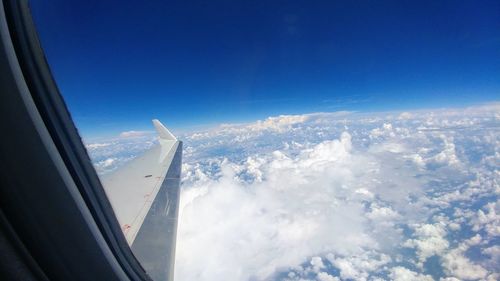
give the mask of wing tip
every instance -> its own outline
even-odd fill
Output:
[[[153,119],[152,121],[154,126],[158,133],[161,139],[169,140],[173,140],[177,141],[177,139],[161,122],[157,119]]]

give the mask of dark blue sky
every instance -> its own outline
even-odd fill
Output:
[[[151,129],[150,120],[157,117],[176,131],[201,125],[252,120],[272,115],[345,110],[372,111],[457,106],[500,100],[500,1],[220,1],[82,1],[50,0],[32,2],[32,11],[51,68],[73,116],[84,137],[111,135],[124,130]]]

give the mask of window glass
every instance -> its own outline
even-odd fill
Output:
[[[125,171],[128,176],[136,172],[145,181],[156,177],[131,165],[153,153],[162,159],[174,159],[175,150],[165,152],[151,119],[159,119],[183,144],[182,170],[177,235],[171,250],[175,248],[174,280],[500,280],[500,203],[498,199],[500,155],[500,1],[247,1],[32,1],[32,11],[47,59],[96,169],[106,187],[106,177]],[[117,192],[127,204],[121,208],[128,211],[138,197]],[[123,224],[124,235],[130,234],[130,225]],[[176,222],[169,222],[167,228],[175,232]]]

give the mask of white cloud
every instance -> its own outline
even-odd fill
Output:
[[[116,159],[113,158],[109,158],[103,161],[102,162],[103,167],[105,168],[110,166],[114,163]]]
[[[432,280],[431,276],[414,270],[424,270],[425,262],[432,256],[437,256],[442,263],[453,252],[447,230],[458,232],[466,221],[454,217],[436,216],[434,222],[430,222],[434,213],[455,203],[457,190],[461,199],[466,200],[467,194],[481,194],[485,196],[494,191],[494,186],[478,183],[478,187],[464,188],[438,188],[433,186],[469,172],[466,159],[459,154],[459,148],[463,151],[464,139],[472,136],[464,132],[445,129],[469,124],[458,111],[443,111],[435,113],[423,112],[389,116],[348,115],[350,120],[325,114],[275,117],[249,124],[229,125],[189,136],[187,160],[196,159],[196,164],[185,169],[176,277],[185,280],[194,280],[196,275],[205,280],[214,280],[229,276],[234,280],[267,279],[277,272],[291,270],[294,274],[293,280],[310,279],[309,275],[340,278],[373,279],[373,274],[401,279],[407,277],[416,280]],[[470,173],[483,173],[479,181],[491,181],[491,174],[479,167],[470,167]],[[403,260],[414,265],[413,270],[397,266],[394,270],[384,268],[394,262]],[[415,258],[398,254],[403,246],[415,249]],[[333,276],[325,262],[325,256],[340,276]],[[401,224],[414,230],[412,236],[406,237]],[[495,138],[480,141],[482,145],[495,145]],[[321,260],[324,267],[310,265],[311,257],[316,261]],[[489,116],[490,112],[470,111],[479,116]],[[309,265],[300,270],[292,271],[305,261]],[[206,255],[217,268],[206,266]],[[482,117],[469,117],[477,126]],[[453,274],[450,264],[446,272]],[[242,158],[233,151],[240,151]]]
[[[482,209],[478,210],[475,216],[471,220],[472,228],[474,231],[478,231],[484,229],[489,236],[493,237],[500,236],[500,201],[492,202],[485,205]]]
[[[484,249],[482,252],[486,255],[490,256],[492,260],[496,261],[497,264],[500,263],[500,245],[495,245]]]
[[[384,123],[381,128],[376,128],[371,130],[370,134],[370,138],[376,138],[385,136],[386,137],[394,137],[396,136],[393,130],[393,127],[391,123]]]
[[[302,123],[309,119],[309,115],[283,115],[276,117],[270,117],[263,121],[258,121],[248,127],[252,130],[273,130],[282,131],[288,129],[290,129],[292,125]]]
[[[398,119],[405,120],[411,119],[414,116],[410,113],[408,112],[405,112],[401,113],[398,117]]]
[[[343,279],[351,279],[358,280],[363,281],[361,280],[366,280],[367,276],[367,274],[359,271],[354,267],[352,263],[345,259],[339,258],[335,259],[333,259],[332,264],[340,270],[340,277]]]
[[[367,217],[373,220],[378,221],[390,220],[391,221],[401,217],[400,216],[400,215],[390,207],[380,207],[375,204],[372,204],[370,212],[367,215]]]
[[[184,159],[175,280],[273,280],[279,277],[285,280],[344,280],[349,277],[358,280],[433,280],[498,279],[498,252],[495,246],[499,233],[499,184],[500,142],[497,128],[500,121],[497,105],[462,109],[426,110],[402,113],[323,113],[278,116],[247,124],[231,124],[179,136],[184,142]],[[154,134],[136,138],[121,138],[86,145],[96,166],[103,173],[120,166],[156,143]],[[427,268],[430,263],[432,268],[442,268],[444,277]]]
[[[487,277],[488,271],[481,266],[470,261],[464,254],[468,247],[462,245],[457,248],[450,251],[450,252],[443,256],[443,262],[442,264],[446,273],[454,277],[464,280],[475,280]]]
[[[321,271],[324,267],[325,269],[325,265],[324,265],[321,257],[312,257],[310,263],[313,267],[313,271],[317,273]]]
[[[111,142],[105,142],[103,143],[95,143],[87,144],[85,145],[88,150],[92,150],[104,147],[107,147],[113,145],[113,143]]]
[[[446,136],[442,135],[441,136],[441,137],[443,141],[443,150],[430,159],[432,161],[435,163],[439,164],[448,165],[455,165],[459,164],[459,161],[457,155],[456,157],[455,145],[453,142],[453,138],[447,138]]]
[[[444,225],[440,224],[423,224],[414,226],[415,232],[414,236],[417,238],[407,240],[403,245],[406,247],[415,248],[417,252],[418,262],[418,267],[423,267],[423,263],[430,257],[434,255],[440,255],[449,247],[449,243],[445,237],[446,233]]]
[[[339,281],[341,280],[337,277],[329,274],[325,272],[320,272],[317,276],[317,280],[320,281]]]
[[[153,131],[136,131],[132,130],[130,131],[125,131],[120,133],[119,136],[122,138],[142,137],[148,135],[150,135],[154,133]]]
[[[430,275],[426,275],[420,274],[403,267],[399,266],[391,269],[390,274],[390,278],[395,281],[434,281],[434,280]]]
[[[345,132],[340,139],[319,144],[313,148],[304,150],[294,159],[281,154],[272,154],[271,158],[250,159],[252,163],[259,162],[259,175],[263,180],[254,182],[249,186],[237,178],[235,174],[249,167],[245,163],[241,166],[224,160],[220,164],[220,174],[217,180],[208,182],[204,193],[200,193],[196,196],[183,197],[178,246],[179,248],[177,259],[182,266],[177,268],[176,274],[183,280],[191,280],[200,275],[209,280],[221,279],[225,276],[234,276],[233,280],[244,280],[249,276],[264,278],[272,274],[280,267],[300,264],[304,257],[329,250],[347,253],[358,251],[358,247],[369,246],[372,241],[363,231],[363,206],[356,202],[346,202],[339,199],[346,194],[354,192],[345,188],[353,179],[352,171],[360,169],[353,166],[358,160],[352,160],[350,136]],[[206,265],[204,259],[208,255],[213,263],[225,265],[223,270],[216,270]],[[320,268],[318,259],[313,259],[316,270]],[[255,174],[256,165],[252,164],[251,173]],[[193,255],[193,251],[199,251],[199,255]],[[206,230],[199,232],[200,227]]]
[[[345,257],[336,256],[331,253],[326,255],[327,259],[340,271],[340,277],[344,279],[367,280],[368,276],[372,273],[378,271],[382,267],[387,264],[391,262],[391,258],[387,255],[378,253],[372,250],[357,254]]]
[[[116,138],[105,141],[92,142],[86,144],[87,151],[93,162],[98,174],[102,175],[113,171],[147,150],[157,143],[156,136],[151,134],[146,134],[138,137]]]

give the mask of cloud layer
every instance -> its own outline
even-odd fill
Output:
[[[185,143],[180,221],[178,234],[175,280],[459,280],[499,280],[500,192],[500,104],[490,104],[471,108],[365,114],[346,112],[271,117],[265,120],[248,124],[226,125],[181,136]],[[111,153],[95,164],[115,166],[112,161],[100,163],[114,157]],[[105,151],[105,146],[89,144],[87,149]]]

